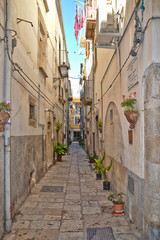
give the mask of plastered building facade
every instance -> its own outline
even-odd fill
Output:
[[[61,65],[65,65],[69,70],[69,65],[65,37],[60,0],[35,0],[30,3],[25,0],[20,1],[14,0],[5,0],[0,2],[0,49],[1,53],[0,58],[0,101],[11,101],[11,111],[10,124],[5,125],[5,132],[0,133],[0,160],[1,168],[0,181],[1,187],[0,216],[0,236],[4,231],[9,231],[11,226],[11,220],[12,218],[27,196],[35,182],[39,180],[47,170],[49,166],[53,164],[53,143],[57,141],[56,134],[56,124],[59,120],[62,126],[59,135],[59,142],[67,142],[67,119],[66,115],[68,104],[68,81],[67,74],[65,77],[60,74],[60,69]],[[7,182],[5,186],[3,179]]]
[[[91,153],[95,151],[101,157],[103,151],[106,152],[105,166],[112,160],[113,165],[109,173],[109,180],[111,181],[112,189],[117,192],[124,192],[126,195],[126,211],[130,218],[137,226],[141,231],[145,239],[160,239],[160,212],[158,206],[160,202],[160,178],[160,161],[159,157],[160,143],[160,130],[159,125],[160,103],[159,99],[160,93],[160,54],[159,50],[160,26],[160,1],[135,1],[114,1],[102,1],[85,1],[86,27],[86,69],[85,79],[84,90],[84,99],[86,115],[86,121],[85,128],[88,148]],[[130,125],[124,114],[124,110],[121,106],[122,94],[127,98],[132,92],[136,93],[137,107],[139,115],[135,128],[130,129]],[[102,133],[99,132],[97,124],[98,120],[102,120]],[[87,134],[87,128],[91,130]]]

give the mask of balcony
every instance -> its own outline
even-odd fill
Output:
[[[90,87],[85,87],[84,98],[84,105],[89,106],[91,106],[92,102],[92,88]]]
[[[106,4],[105,1],[102,1],[97,10],[96,29],[95,33],[96,43],[100,46],[108,46],[108,48],[111,48],[113,44],[112,45],[113,39],[114,37],[118,38],[119,37],[118,24],[118,20],[115,13],[112,5],[110,4]]]
[[[86,40],[92,40],[94,39],[96,24],[96,10],[95,10],[92,8],[88,6],[87,5],[86,12]]]

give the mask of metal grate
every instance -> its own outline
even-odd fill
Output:
[[[114,235],[113,237],[113,232],[111,227],[105,227],[103,228],[88,228],[87,231],[87,240],[115,240]]]
[[[42,186],[41,190],[39,191],[42,192],[51,192],[55,193],[59,192],[63,192],[63,186]]]

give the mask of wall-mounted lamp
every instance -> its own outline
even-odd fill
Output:
[[[64,78],[68,76],[68,67],[65,63],[64,61],[63,64],[62,63],[59,67],[59,71],[62,78]]]

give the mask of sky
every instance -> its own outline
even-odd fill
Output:
[[[73,93],[73,97],[79,97],[79,92],[80,88],[79,83],[79,79],[71,79],[74,78],[79,78],[80,74],[80,63],[83,62],[84,56],[85,55],[80,55],[78,54],[80,50],[83,54],[84,52],[84,48],[80,48],[79,43],[79,41],[77,46],[77,44],[74,33],[75,14],[76,10],[76,6],[77,2],[74,1],[76,0],[61,0],[62,12],[63,16],[63,20],[65,32],[66,39],[67,45],[68,55],[71,68],[71,69],[69,72],[69,80],[71,80],[71,82]],[[81,33],[83,36],[84,29],[83,29]],[[83,9],[83,4],[81,4],[80,5]],[[80,1],[83,2],[83,1],[84,0]]]

